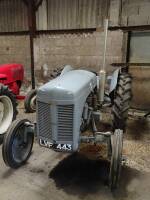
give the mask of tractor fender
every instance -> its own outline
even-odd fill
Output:
[[[111,78],[111,82],[109,90],[109,94],[116,89],[117,84],[118,80],[118,77],[120,72],[120,68],[116,70],[115,70],[112,75]]]
[[[73,67],[70,65],[65,65],[60,75],[61,76],[62,76],[68,72],[73,70]]]

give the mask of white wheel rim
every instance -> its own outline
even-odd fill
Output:
[[[31,99],[30,106],[34,111],[36,108],[36,95]]]
[[[9,97],[5,96],[0,96],[0,134],[4,134],[7,130],[11,124],[13,119],[13,106],[11,101]]]

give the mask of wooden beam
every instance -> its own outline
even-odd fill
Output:
[[[111,65],[114,67],[123,67],[136,66],[150,66],[150,63],[112,63]]]
[[[110,25],[109,30],[113,31],[117,30],[128,31],[139,31],[150,30],[150,25],[141,25],[137,26],[111,26]]]
[[[27,7],[28,13],[28,26],[29,30],[30,42],[30,49],[31,65],[31,75],[32,89],[35,89],[35,72],[34,67],[35,69],[34,64],[34,38],[36,35],[36,13],[35,4],[35,0],[23,0],[23,1]]]
[[[29,26],[30,38],[30,48],[31,64],[31,75],[32,89],[35,89],[35,73],[34,58],[34,38],[36,35],[36,17],[35,2],[34,0],[28,0],[28,22]]]
[[[94,28],[88,28],[84,29],[67,29],[61,30],[63,29],[59,30],[36,30],[35,35],[48,34],[46,35],[53,34],[71,34],[86,33],[92,33],[96,31],[96,29]],[[17,31],[13,32],[0,32],[0,35],[2,36],[9,35],[7,36],[12,35],[28,35],[31,33],[28,31]]]

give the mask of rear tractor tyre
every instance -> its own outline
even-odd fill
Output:
[[[120,129],[125,130],[126,126],[126,122],[128,117],[128,111],[130,107],[131,97],[132,99],[131,86],[131,81],[132,83],[131,76],[127,73],[121,73],[119,76],[117,87],[116,91],[115,92],[114,103],[112,108],[113,122],[113,129]]]
[[[17,110],[17,103],[16,98],[12,91],[9,90],[8,86],[7,86],[0,84],[0,144],[4,143],[3,142],[4,135],[8,129],[11,124],[13,120],[15,120],[18,113]]]
[[[36,112],[36,98],[37,90],[36,89],[32,89],[26,96],[24,103],[24,105],[26,113],[32,113]]]
[[[29,120],[25,119],[21,120],[15,120],[9,128],[4,138],[3,146],[2,147],[2,151],[3,159],[6,165],[10,167],[15,169],[20,167],[26,163],[26,162],[29,158],[31,154],[32,149],[34,140],[34,133],[28,129],[28,125],[30,122]]]
[[[36,89],[32,89],[27,95],[25,99],[24,105],[26,113],[32,113],[36,112],[36,99],[37,91]],[[60,74],[61,76],[61,73],[63,69],[64,68],[56,68],[58,69],[54,69],[50,75],[50,80],[51,80],[59,76]]]

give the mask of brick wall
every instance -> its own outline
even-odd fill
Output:
[[[90,69],[95,71],[99,71],[99,67],[102,65],[103,57],[104,36],[104,32],[94,32],[92,33],[68,34],[43,35],[41,35],[34,39],[35,59],[35,67],[36,79],[37,83],[42,82],[41,76],[41,70],[43,65],[47,64],[50,73],[54,68],[62,66],[68,64],[72,65],[77,68],[82,67]],[[28,81],[30,81],[30,57],[29,36],[0,36],[0,64],[9,63],[20,63],[24,65],[25,71],[25,83],[28,87]],[[112,69],[110,64],[114,62],[121,62],[122,58],[122,47],[123,33],[120,31],[113,32],[109,32],[108,35],[107,51],[106,58],[106,64],[107,70],[109,73]]]
[[[40,75],[43,64],[47,64],[50,73],[54,68],[68,64],[72,65],[77,68],[82,67],[90,69],[95,71],[99,71],[99,68],[102,64],[103,56],[104,36],[104,32],[92,32],[94,33],[66,34],[44,35],[39,36],[34,40],[35,58],[35,70],[37,82],[43,82]],[[25,71],[25,84],[30,78],[30,57],[29,36],[0,36],[0,64],[9,63],[20,63],[24,65]],[[110,65],[113,62],[121,62],[122,58],[122,45],[123,33],[120,31],[110,32],[108,34],[107,52],[106,57],[106,64],[107,70],[109,73],[112,69]]]
[[[42,65],[47,64],[50,71],[56,67],[58,67],[67,64],[73,65],[75,67],[83,67],[95,70],[95,71],[99,71],[99,68],[102,64],[103,58],[104,36],[104,32],[92,32],[94,33],[71,34],[46,35],[42,35],[35,39],[35,62],[36,70],[40,72]],[[120,31],[113,32],[108,33],[106,61],[107,70],[108,72],[112,70],[110,64],[114,62],[121,62],[122,58],[122,47],[123,33]]]
[[[9,63],[20,63],[24,65],[25,69],[25,77],[29,77],[26,79],[30,79],[30,54],[29,41],[29,37],[27,36],[0,36],[0,64]]]

